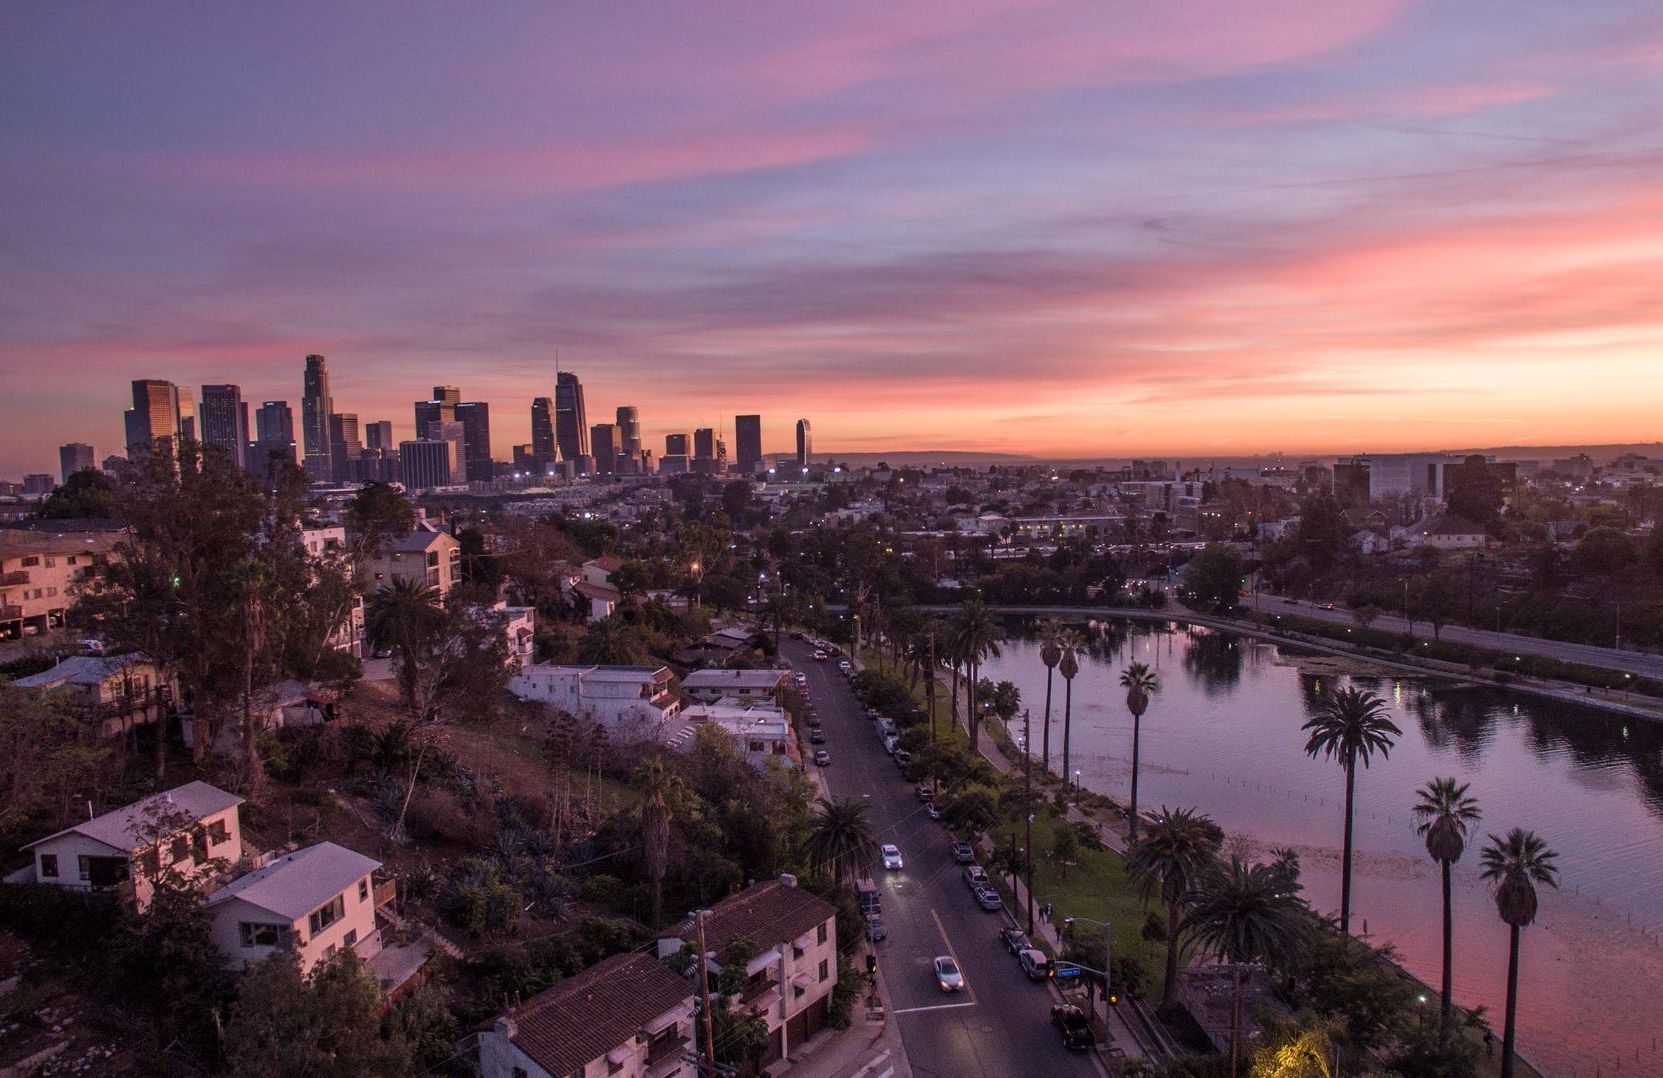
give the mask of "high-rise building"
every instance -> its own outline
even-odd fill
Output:
[[[231,384],[203,385],[200,412],[199,437],[204,446],[212,446],[224,451],[231,461],[241,466],[247,462],[249,435],[248,408],[241,396],[240,386]]]
[[[264,401],[255,415],[256,432],[253,457],[247,462],[252,469],[261,470],[268,464],[272,453],[278,453],[291,463],[295,460],[295,435],[292,409],[288,401]]]
[[[63,481],[67,482],[71,475],[83,470],[97,469],[94,447],[84,443],[69,443],[60,447],[60,470]]]
[[[381,420],[372,422],[362,425],[365,449],[373,449],[385,451],[396,451],[396,444],[393,439],[392,421],[388,420]]]
[[[673,433],[666,435],[666,443],[665,456],[671,456],[678,455],[689,456],[689,436],[685,433]]]
[[[436,398],[426,401],[417,401],[414,405],[415,430],[417,439],[429,439],[435,437],[435,424],[455,421],[455,403]]]
[[[533,400],[531,410],[531,424],[533,461],[532,470],[541,472],[558,459],[558,454],[554,424],[555,408],[553,399],[549,397],[538,397]]]
[[[741,473],[750,474],[754,472],[762,461],[761,415],[741,415],[736,417],[735,425],[737,468]]]
[[[589,431],[593,454],[595,472],[599,474],[613,474],[617,466],[616,427],[611,424],[596,424]]]
[[[491,450],[488,402],[458,402],[454,404],[455,419],[462,424],[464,432],[464,469],[467,480],[471,482],[489,482],[495,477]],[[455,387],[444,387],[448,392]]]
[[[163,380],[144,379],[131,382],[133,406],[124,413],[126,441],[129,459],[139,459],[149,455],[158,446],[165,455],[177,456],[181,437],[179,388],[174,384]]]
[[[619,406],[616,411],[616,419],[618,446],[616,451],[627,460],[639,460],[642,448],[638,410],[635,406]]]
[[[201,440],[191,391],[185,387],[178,387],[179,425],[181,442],[193,442]]]
[[[330,439],[330,416],[334,413],[326,357],[314,354],[306,357],[302,402],[302,431],[304,447],[304,467],[307,475],[313,482],[326,482],[332,477],[333,455]]]
[[[458,386],[433,386],[432,399],[453,406],[461,404],[461,394]]]
[[[46,495],[51,493],[55,486],[52,475],[45,473],[31,473],[24,476],[22,486],[22,493],[26,495]]]
[[[583,389],[578,377],[570,372],[559,372],[557,376],[555,400],[555,427],[560,459],[575,461],[591,453],[590,440],[591,429],[587,423]]]
[[[542,468],[537,461],[535,446],[532,442],[511,446],[513,468],[517,475],[534,474],[538,475],[542,474]]]
[[[800,468],[806,469],[810,466],[812,458],[812,436],[810,420],[802,418],[797,421],[796,428],[797,463]]]
[[[697,428],[693,434],[693,455],[696,460],[713,460],[715,455],[715,432],[713,428]]]
[[[418,490],[451,485],[459,465],[456,442],[444,439],[424,439],[402,441],[399,445],[400,481],[407,489]]]
[[[358,416],[354,413],[332,413],[330,417],[330,432],[332,457],[331,468],[331,480],[337,483],[350,482],[354,477],[354,463],[362,456],[363,446],[360,438]]]

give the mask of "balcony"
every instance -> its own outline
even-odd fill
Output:
[[[25,585],[31,583],[31,574],[26,570],[11,571],[0,575],[0,586]]]
[[[0,606],[0,622],[13,621],[20,621],[23,617],[23,608],[19,605],[11,605],[7,606]]]
[[[758,1012],[766,1012],[781,999],[777,977],[771,972],[755,978],[748,982],[739,997],[740,1008],[753,1009]]]
[[[672,1072],[685,1061],[691,1046],[691,1040],[687,1035],[679,1034],[675,1036],[659,1038],[650,1043],[645,1062],[645,1071],[647,1078],[659,1078]]]

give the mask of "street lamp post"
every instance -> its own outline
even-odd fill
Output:
[[[1033,818],[1032,789],[1031,731],[1030,712],[1025,708],[1023,713],[1024,725],[1023,741],[1024,781],[1025,848],[1028,852],[1025,872],[1027,895],[1026,907],[1027,915],[1027,930],[1031,935],[1034,931],[1034,916],[1032,834],[1031,827]]]
[[[1064,926],[1072,935],[1072,928],[1075,922],[1082,921],[1099,926],[1103,929],[1104,947],[1104,966],[1102,971],[1105,1007],[1105,1025],[1107,1025],[1109,1012],[1108,1005],[1109,994],[1112,984],[1112,927],[1110,923],[1082,916],[1065,918]]]

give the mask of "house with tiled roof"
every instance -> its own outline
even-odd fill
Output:
[[[759,1015],[767,1022],[770,1044],[760,1063],[764,1066],[783,1057],[826,1025],[837,977],[836,909],[831,903],[798,887],[794,877],[786,877],[753,885],[713,905],[704,918],[704,937],[708,960],[718,967],[729,944],[743,938],[756,947],[756,955],[746,964],[747,983],[730,1005]],[[659,954],[668,955],[698,940],[698,924],[690,917],[659,942]]]
[[[30,844],[34,882],[74,889],[130,891],[135,906],[142,912],[148,905],[156,882],[164,873],[184,883],[204,884],[235,866],[243,856],[239,812],[243,798],[198,780],[75,824]]]
[[[603,1078],[667,1078],[696,1075],[694,1031],[695,992],[693,980],[676,975],[652,954],[626,953],[601,962],[501,1014],[479,1037],[479,1069],[484,1078]]]

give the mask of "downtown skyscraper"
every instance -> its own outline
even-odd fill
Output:
[[[247,464],[249,447],[249,415],[247,405],[242,399],[240,386],[232,384],[216,384],[201,386],[202,396],[199,417],[199,437],[204,446],[213,446],[224,452],[231,461],[241,466]]]
[[[736,447],[736,466],[740,473],[748,474],[755,472],[762,459],[761,415],[736,415],[735,427]]]
[[[333,479],[333,455],[331,435],[331,418],[333,407],[327,363],[325,356],[313,354],[306,357],[302,402],[302,431],[304,443],[304,469],[312,482],[327,482]]]
[[[810,421],[806,418],[802,418],[797,421],[796,428],[796,462],[799,468],[806,470],[810,466],[812,458],[812,433]]]
[[[549,397],[538,397],[533,400],[531,409],[532,463],[533,471],[543,472],[558,459],[558,454],[554,423],[555,407],[553,399]]]
[[[292,408],[286,400],[264,401],[255,415],[256,432],[253,457],[249,460],[249,467],[262,471],[269,462],[273,453],[280,454],[288,463],[293,463],[295,458],[295,434]]]
[[[137,460],[148,456],[157,449],[167,455],[177,457],[181,435],[180,389],[173,383],[162,380],[142,379],[131,382],[133,406],[124,413],[126,448],[129,458]]]
[[[583,388],[577,376],[570,372],[558,372],[555,397],[555,425],[556,439],[561,459],[576,462],[590,454],[590,428],[587,422]]]

